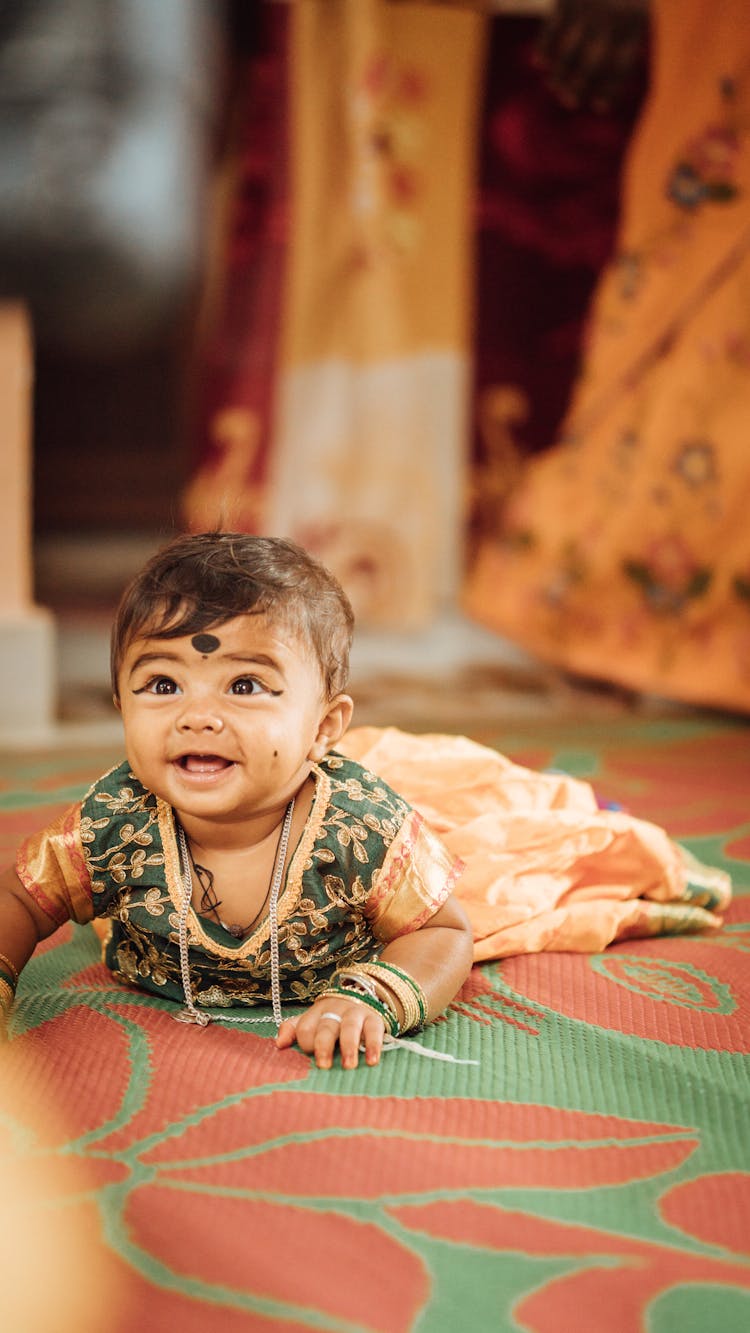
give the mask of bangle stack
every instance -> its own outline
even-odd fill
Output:
[[[4,954],[0,952],[0,1015],[6,1016],[10,1013],[15,997],[15,993],[18,980],[18,972],[11,960]]]
[[[378,1013],[383,1020],[389,1035],[394,1037],[399,1035],[399,1021],[394,1009],[378,996],[374,982],[368,978],[355,972],[355,967],[337,972],[333,979],[333,984],[315,998],[346,998],[365,1005]]]
[[[394,964],[380,960],[373,962],[354,965],[353,972],[370,978],[393,995],[400,1005],[403,1012],[403,1020],[400,1025],[400,1034],[421,1030],[424,1026],[427,1018],[427,1004],[425,995],[419,983],[407,972]]]
[[[381,961],[365,963],[357,963],[336,973],[332,988],[323,993],[327,996],[343,996],[361,1001],[381,1014],[391,1036],[398,1036],[421,1029],[425,1024],[427,1016],[427,1005],[426,998],[419,983],[407,972],[393,964]],[[400,1020],[395,1001],[399,1005],[403,1016]]]

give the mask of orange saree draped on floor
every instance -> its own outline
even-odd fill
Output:
[[[730,878],[724,871],[704,866],[656,825],[618,810],[600,808],[589,784],[560,773],[538,773],[462,736],[414,735],[397,730],[366,727],[350,730],[338,748],[382,777],[412,803],[465,868],[454,890],[471,920],[476,961],[544,951],[595,952],[623,939],[716,930],[730,898]]]
[[[750,465],[746,443],[750,411],[750,26],[744,1],[658,0],[654,6],[654,68],[650,93],[632,145],[624,178],[622,221],[617,256],[604,272],[595,298],[585,364],[560,441],[550,453],[530,461],[496,532],[486,534],[469,578],[465,605],[475,617],[567,669],[642,690],[728,708],[750,709]]]

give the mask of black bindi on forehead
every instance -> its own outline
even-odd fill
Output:
[[[218,637],[212,634],[206,633],[198,633],[192,637],[191,641],[192,645],[197,652],[205,654],[211,653],[220,647],[220,641]]]

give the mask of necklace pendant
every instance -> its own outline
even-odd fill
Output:
[[[204,1028],[209,1025],[212,1020],[210,1014],[199,1012],[193,1012],[185,1008],[172,1015],[174,1021],[184,1024],[191,1024]]]

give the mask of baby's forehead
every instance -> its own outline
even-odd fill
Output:
[[[260,610],[242,613],[199,629],[188,621],[164,622],[155,617],[138,627],[124,646],[124,655],[131,658],[147,645],[152,652],[156,645],[164,645],[165,651],[179,646],[180,650],[201,660],[242,651],[253,652],[260,640],[269,641],[319,669],[320,667],[312,640],[300,622],[275,611]]]

